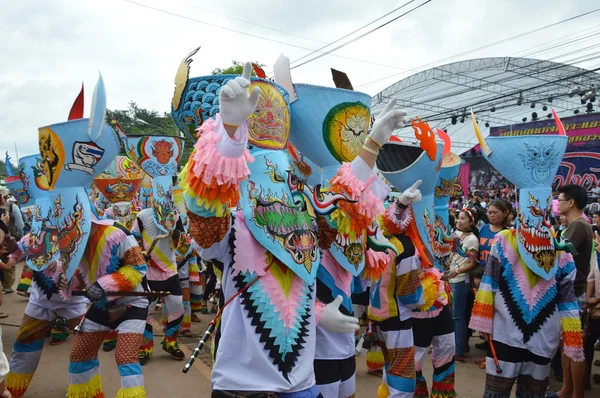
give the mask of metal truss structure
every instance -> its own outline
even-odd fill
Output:
[[[509,126],[523,123],[525,117],[527,122],[533,121],[534,111],[538,120],[545,120],[553,109],[562,117],[573,116],[576,110],[584,115],[589,110],[581,102],[581,95],[594,90],[598,96],[593,106],[593,112],[600,111],[600,68],[590,70],[550,61],[525,58],[497,57],[462,61],[436,67],[420,72],[401,80],[373,96],[371,105],[372,113],[375,117],[391,98],[398,97],[398,108],[406,110],[409,116],[418,116],[435,128],[446,129],[453,141],[453,151],[460,154],[474,146],[476,141],[470,119],[470,109],[475,112],[484,136],[490,132],[487,126]],[[405,127],[395,133],[405,141],[415,140],[411,127]]]

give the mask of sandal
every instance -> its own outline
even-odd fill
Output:
[[[480,369],[485,370],[486,368],[486,362],[482,362],[484,363],[479,363],[478,365]]]
[[[5,319],[9,317],[9,315],[4,313],[0,313],[0,319]]]
[[[485,356],[481,356],[483,357],[476,358],[474,362],[477,364],[485,364],[486,362],[486,358]]]
[[[596,360],[595,360],[593,364],[596,366],[600,366],[600,359]]]

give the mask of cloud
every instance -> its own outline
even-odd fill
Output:
[[[101,71],[107,88],[109,109],[124,109],[131,100],[146,108],[167,111],[171,100],[174,74],[183,56],[198,45],[202,46],[192,65],[192,75],[208,74],[212,68],[228,66],[232,60],[258,60],[270,66],[282,52],[295,61],[310,51],[234,33],[152,10],[121,0],[94,2],[49,0],[32,2],[4,2],[0,20],[1,49],[0,54],[0,153],[13,150],[16,141],[21,157],[37,151],[37,129],[41,126],[65,120],[83,80],[86,87],[86,115],[97,75]],[[390,75],[407,76],[412,68],[594,8],[595,0],[581,0],[550,5],[544,0],[519,1],[471,0],[433,1],[417,11],[339,50],[335,54],[387,65],[383,66],[336,57],[326,56],[292,71],[295,81],[332,86],[330,67],[347,72],[356,87]],[[210,2],[151,0],[135,0],[141,3],[221,26],[312,49],[320,47],[320,42],[330,42],[399,6],[402,2],[343,0],[293,0],[287,1],[255,0],[251,1],[223,0]],[[472,57],[507,55],[591,25],[600,18],[593,15],[583,20],[467,56]],[[314,40],[308,40],[265,29],[189,7],[186,3]],[[361,88],[373,95],[399,79],[395,77]]]

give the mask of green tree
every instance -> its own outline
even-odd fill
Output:
[[[1,179],[5,179],[7,174],[6,171],[6,169],[4,161],[0,160],[0,177]]]
[[[211,73],[214,75],[221,74],[235,74],[240,75],[243,73],[245,62],[241,62],[236,60],[232,60],[232,65],[226,68],[217,68],[213,69]],[[262,68],[265,66],[264,64],[257,62],[252,62]],[[252,76],[256,76],[254,69],[251,74]]]

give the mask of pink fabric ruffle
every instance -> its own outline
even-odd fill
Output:
[[[390,267],[394,258],[393,254],[388,254],[388,252],[376,251],[372,249],[366,249],[366,265],[367,269],[365,271],[367,275],[370,280],[375,281],[379,279],[383,274],[388,267]]]
[[[346,194],[353,200],[357,200],[359,205],[358,213],[369,218],[374,218],[384,210],[383,203],[379,198],[368,189],[368,185],[363,183],[355,174],[351,167],[351,163],[344,163],[339,170],[338,173],[331,182],[331,185],[341,185],[344,189]]]
[[[260,276],[266,274],[264,269],[267,265],[267,258],[266,249],[258,243],[245,223],[243,212],[238,211],[235,218],[235,244],[236,248],[233,261],[233,267],[236,273],[244,272],[248,271]]]
[[[404,233],[410,224],[413,218],[411,208],[407,207],[406,209],[402,209],[398,207],[396,202],[394,200],[388,207],[385,211],[385,217],[397,227],[400,231],[400,233]],[[401,214],[401,219],[398,219],[398,214]]]
[[[217,120],[209,119],[204,122],[200,128],[202,134],[200,138],[194,146],[195,150],[193,159],[194,163],[194,167],[191,171],[197,177],[202,177],[201,181],[206,185],[210,185],[214,178],[218,185],[229,184],[236,185],[249,176],[250,172],[247,164],[254,161],[248,150],[244,150],[242,157],[238,158],[227,158],[220,153],[217,147],[217,143],[222,139],[227,138],[219,131],[220,121],[218,117]]]
[[[469,328],[483,333],[492,334],[493,332],[493,319],[486,318],[476,315],[472,315],[469,325]]]
[[[566,356],[576,362],[581,362],[585,361],[585,357],[583,348],[581,347],[576,347],[564,345],[563,349]]]
[[[541,297],[547,293],[547,291],[553,287],[555,283],[555,277],[548,280],[540,279],[535,286],[531,288],[523,267],[526,266],[524,262],[520,261],[519,257],[512,246],[505,237],[500,234],[497,234],[495,239],[499,242],[502,247],[504,254],[511,265],[514,274],[518,283],[519,289],[527,303],[530,310],[538,303]]]
[[[574,262],[574,259],[571,253],[561,252],[559,255],[558,262],[559,268],[562,268],[568,264]]]

